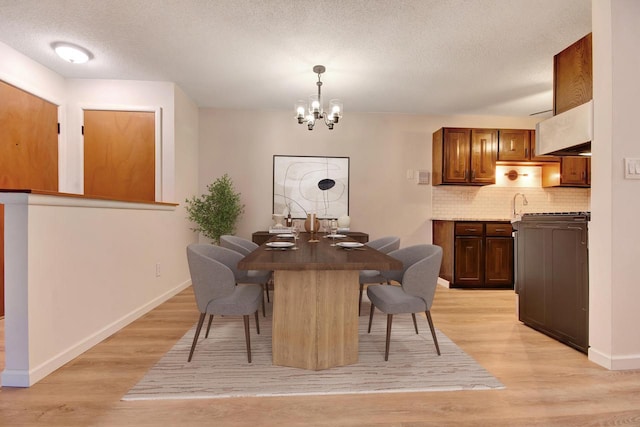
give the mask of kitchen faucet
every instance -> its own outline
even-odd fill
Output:
[[[518,195],[522,196],[522,206],[527,206],[528,204],[528,202],[526,196],[522,193],[517,192],[513,197],[513,218],[518,218],[519,215],[518,214],[516,211],[516,199]]]

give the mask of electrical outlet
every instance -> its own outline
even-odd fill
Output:
[[[161,275],[161,267],[160,263],[156,263],[155,271],[156,277],[160,277]]]

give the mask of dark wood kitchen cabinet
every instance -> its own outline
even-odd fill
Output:
[[[542,187],[590,187],[591,181],[591,158],[582,156],[565,156],[557,163],[552,163],[542,166]]]
[[[535,153],[535,130],[519,129],[499,129],[498,146],[498,155],[497,160],[500,162],[513,163],[528,162],[526,163],[551,162],[559,162],[561,158],[553,156],[537,156]]]
[[[513,288],[513,280],[514,268],[512,228],[509,222],[459,221],[448,221],[434,220],[433,225],[433,242],[443,248],[443,259],[439,276],[449,281],[451,287],[470,288]]]
[[[497,155],[498,131],[493,129],[445,128],[441,128],[433,134],[432,148],[433,152],[433,185],[449,184],[458,185],[482,185],[495,184],[495,171]]]
[[[554,78],[553,105],[554,115],[562,113],[585,103],[592,99],[593,95],[592,37],[591,32],[584,37],[554,56]]]
[[[530,161],[531,155],[531,150],[530,131],[521,129],[513,130],[500,129],[499,132],[498,154],[497,161]]]
[[[485,285],[491,287],[512,287],[514,279],[514,244],[512,236],[512,228],[510,224],[504,223],[485,223]]]
[[[467,287],[483,286],[484,243],[483,240],[484,228],[484,224],[480,222],[455,223],[455,235],[454,284]]]

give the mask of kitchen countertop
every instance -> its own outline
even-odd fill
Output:
[[[472,217],[474,218],[468,217],[455,217],[451,218],[439,217],[432,217],[431,220],[433,221],[437,220],[442,221],[469,221],[496,222],[509,222],[512,220],[509,218],[486,218]]]

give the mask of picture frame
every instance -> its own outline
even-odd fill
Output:
[[[305,219],[308,213],[315,213],[319,219],[333,219],[349,214],[349,177],[350,157],[329,157],[307,156],[273,155],[273,214],[290,214],[295,219]]]

